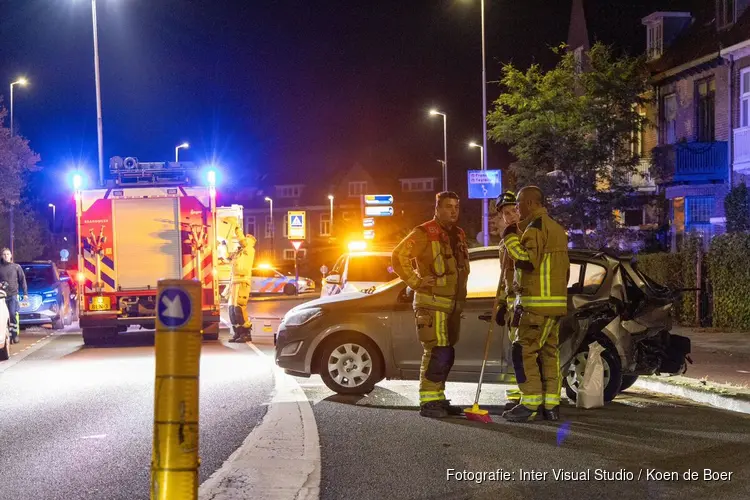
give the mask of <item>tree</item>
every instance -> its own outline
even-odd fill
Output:
[[[746,184],[743,183],[737,186],[734,186],[726,196],[724,202],[727,228],[727,232],[732,233],[750,231],[750,196]]]
[[[43,215],[33,209],[29,203],[22,203],[15,211],[15,219],[16,231],[14,260],[18,262],[33,260],[44,255],[49,237],[48,221]],[[10,247],[9,234],[9,218],[6,214],[0,217],[0,247]]]
[[[8,112],[2,104],[2,99],[0,96],[0,180],[0,212],[6,212],[12,207],[18,206],[21,201],[21,194],[26,182],[28,173],[38,170],[37,164],[40,160],[40,156],[30,149],[28,140],[18,135],[11,137],[9,128],[4,125]]]
[[[503,90],[488,118],[490,139],[510,146],[510,151],[519,159],[512,167],[520,186],[534,184],[545,192],[558,220],[568,228],[583,234],[594,232],[604,239],[619,231],[614,211],[623,206],[624,198],[633,191],[628,182],[629,175],[635,172],[640,158],[632,152],[637,130],[646,126],[646,119],[638,112],[650,102],[648,72],[643,58],[616,56],[610,47],[597,42],[587,54],[586,71],[580,71],[581,66],[563,45],[553,50],[561,57],[555,68],[545,72],[539,65],[533,65],[525,72],[510,64],[504,65],[501,83]]]

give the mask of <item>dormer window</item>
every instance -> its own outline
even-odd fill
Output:
[[[716,0],[716,19],[717,29],[721,30],[730,27],[736,21],[736,4],[735,0]]]
[[[648,59],[656,59],[662,56],[663,50],[663,19],[659,19],[652,22],[647,25],[647,51]]]
[[[299,198],[303,187],[302,185],[282,185],[280,186],[276,186],[277,194],[278,198]]]

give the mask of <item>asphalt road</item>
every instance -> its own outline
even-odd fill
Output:
[[[152,441],[154,365],[153,333],[130,334],[112,347],[91,348],[83,346],[79,332],[71,330],[48,338],[48,343],[0,372],[0,470],[4,471],[0,485],[0,496],[10,499],[148,499]],[[200,482],[204,481],[235,451],[264,415],[273,387],[273,372],[249,346],[205,341],[202,352],[200,398]]]

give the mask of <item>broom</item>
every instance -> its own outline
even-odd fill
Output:
[[[464,413],[467,419],[484,423],[491,423],[492,421],[488,411],[480,409],[478,404],[480,396],[484,373],[489,353],[495,322],[495,317],[499,302],[498,294],[497,293],[494,302],[487,335],[483,360],[479,378],[477,390],[473,406],[469,408],[464,409]]]

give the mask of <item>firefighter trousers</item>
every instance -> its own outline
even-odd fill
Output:
[[[444,394],[445,384],[455,360],[455,347],[460,335],[461,311],[456,311],[449,313],[420,308],[415,311],[417,334],[423,348],[419,387],[420,405],[433,401],[441,401],[446,399]]]
[[[251,333],[251,324],[247,312],[247,305],[249,300],[250,290],[250,283],[231,283],[228,304],[228,308],[230,320],[232,326],[234,338],[246,337],[250,337]]]
[[[528,312],[523,312],[517,322],[514,317],[515,333],[512,349],[513,364],[521,395],[520,403],[530,409],[537,410],[542,404],[548,409],[559,405],[561,386],[559,352],[558,353],[560,317],[543,316]]]

